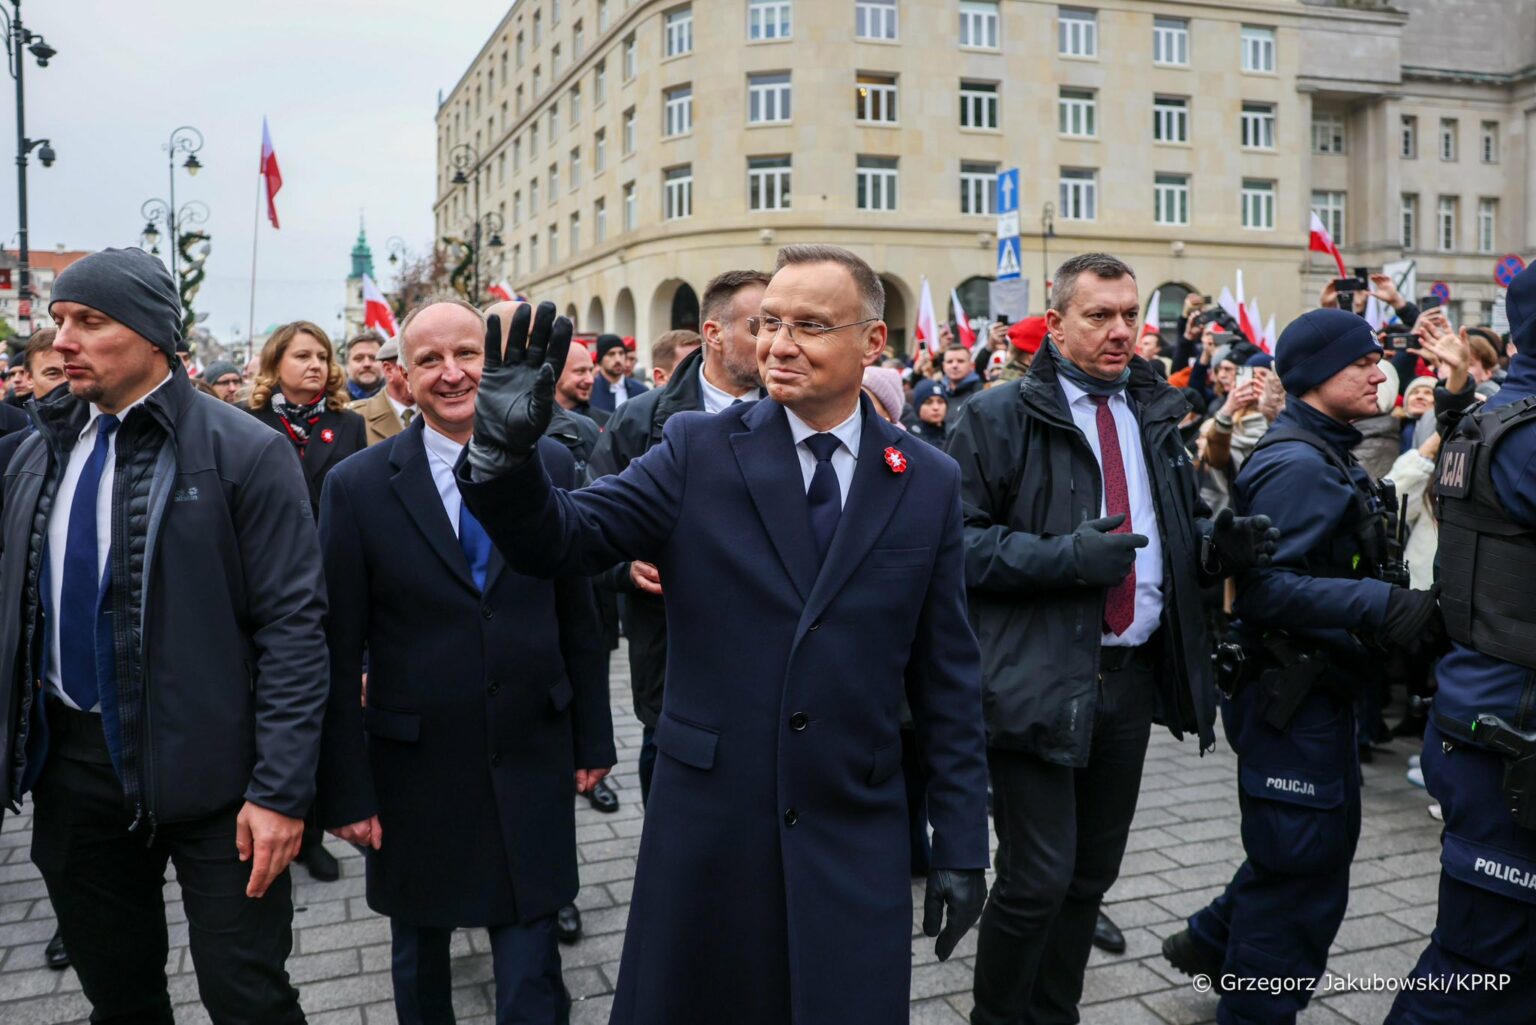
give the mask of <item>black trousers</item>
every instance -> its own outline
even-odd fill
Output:
[[[1102,672],[1088,764],[1080,769],[1049,763],[1029,753],[992,749],[989,753],[995,827],[998,835],[995,881],[978,931],[973,1025],[1070,1025],[1079,1021],[1077,1009],[1101,898],[1117,878],[1136,805],[1155,701],[1152,645],[1147,645],[1124,666]]]
[[[214,1025],[303,1025],[305,1018],[284,967],[292,946],[292,904],[289,873],[280,876],[260,900],[245,897],[251,865],[239,861],[235,846],[235,824],[239,806],[194,822],[160,825],[154,844],[146,846],[146,836],[127,832],[132,820],[105,745],[98,716],[74,711],[49,701],[51,753],[34,790],[33,859],[41,870],[67,949],[93,1009],[91,1022],[107,1025],[173,1025],[165,971],[169,945],[162,892],[167,861],[175,864],[189,927],[189,946],[203,1003]]]
[[[490,927],[488,931],[492,949],[497,1025],[568,1025],[571,1000],[564,984],[553,915],[529,923]],[[450,948],[453,929],[415,926],[392,918],[392,974],[398,1025],[454,1025]]]

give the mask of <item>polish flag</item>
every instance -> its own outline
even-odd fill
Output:
[[[957,290],[952,289],[952,299],[953,313],[959,334],[959,342],[969,348],[974,348],[977,341],[975,332],[971,325],[958,296]]]
[[[1217,298],[1217,306],[1231,316],[1235,320],[1240,320],[1238,304],[1227,287],[1223,287]]]
[[[935,355],[939,352],[940,336],[930,288],[928,281],[924,276],[921,285],[921,294],[915,336],[917,341],[926,345],[931,355]]]
[[[1277,340],[1277,336],[1275,316],[1272,313],[1267,322],[1264,331],[1264,338],[1261,344],[1266,352],[1272,353],[1274,345]]]
[[[389,304],[370,276],[364,274],[362,281],[362,292],[364,304],[364,314],[365,326],[381,331],[388,337],[394,337],[397,333],[395,318]]]
[[[514,296],[514,292],[509,282],[505,281],[490,285],[487,289],[488,294],[493,297],[503,301],[513,301]]]
[[[1315,210],[1311,215],[1309,241],[1309,251],[1321,252],[1331,255],[1335,261],[1340,279],[1348,276],[1342,256],[1337,246]]]
[[[1142,335],[1151,334],[1160,334],[1160,289],[1154,291],[1149,301],[1141,333]]]
[[[269,220],[275,229],[279,227],[279,221],[275,205],[275,196],[282,186],[282,178],[271,139],[267,121],[264,117],[260,168],[259,172],[265,180],[265,187]]]
[[[1236,281],[1237,291],[1235,299],[1237,310],[1237,319],[1241,330],[1246,339],[1252,343],[1256,336],[1256,312],[1250,309],[1251,304],[1245,303],[1243,273],[1240,267],[1236,272]]]

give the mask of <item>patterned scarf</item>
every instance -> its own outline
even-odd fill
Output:
[[[1046,349],[1056,368],[1059,375],[1068,379],[1089,395],[1100,396],[1109,396],[1118,394],[1125,390],[1130,378],[1130,368],[1128,364],[1115,379],[1107,380],[1089,374],[1076,365],[1059,350],[1054,341],[1048,338],[1046,344]]]
[[[283,423],[290,437],[298,447],[301,458],[305,452],[310,431],[326,408],[326,400],[323,394],[313,403],[306,405],[301,405],[290,402],[279,392],[272,395],[271,406]]]

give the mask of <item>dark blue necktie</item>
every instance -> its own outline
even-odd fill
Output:
[[[476,587],[483,592],[485,588],[488,565],[492,544],[487,533],[479,522],[472,514],[466,504],[461,503],[459,518],[459,542],[467,562]]]
[[[98,616],[101,606],[101,575],[99,568],[97,517],[97,501],[112,436],[119,425],[118,417],[104,413],[97,419],[95,444],[78,480],[69,513],[59,609],[60,677],[64,693],[82,710],[92,710],[99,702],[96,652]]]
[[[818,564],[825,560],[841,514],[841,494],[837,475],[830,461],[841,443],[836,436],[829,433],[818,433],[803,440],[816,459],[816,465],[807,494],[812,532],[817,548]]]

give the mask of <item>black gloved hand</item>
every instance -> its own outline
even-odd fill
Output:
[[[1110,533],[1125,523],[1126,515],[1120,515],[1085,521],[1072,533],[1077,575],[1084,584],[1101,587],[1112,587],[1125,579],[1133,568],[1136,550],[1148,545],[1148,537],[1133,533]]]
[[[1280,538],[1280,531],[1272,526],[1270,518],[1262,515],[1237,517],[1231,508],[1224,508],[1216,517],[1210,537],[1211,548],[1219,564],[1215,571],[1224,574],[1235,574],[1254,566],[1266,566],[1270,564]]]
[[[526,459],[548,427],[553,414],[555,383],[565,364],[573,332],[570,320],[556,316],[554,303],[543,302],[536,311],[526,304],[515,311],[503,354],[500,317],[494,314],[487,319],[484,366],[476,400],[473,437],[468,447],[467,458],[478,479],[491,479],[508,472]]]
[[[924,906],[923,933],[929,937],[938,937],[935,948],[938,961],[947,960],[961,939],[977,922],[984,908],[986,897],[985,871],[981,869],[962,870],[944,869],[931,869],[927,878]],[[948,910],[948,922],[940,928],[946,906]]]
[[[1380,629],[1381,638],[1392,645],[1408,648],[1414,648],[1433,639],[1442,627],[1437,589],[1417,590],[1394,586],[1389,595],[1385,618]]]

